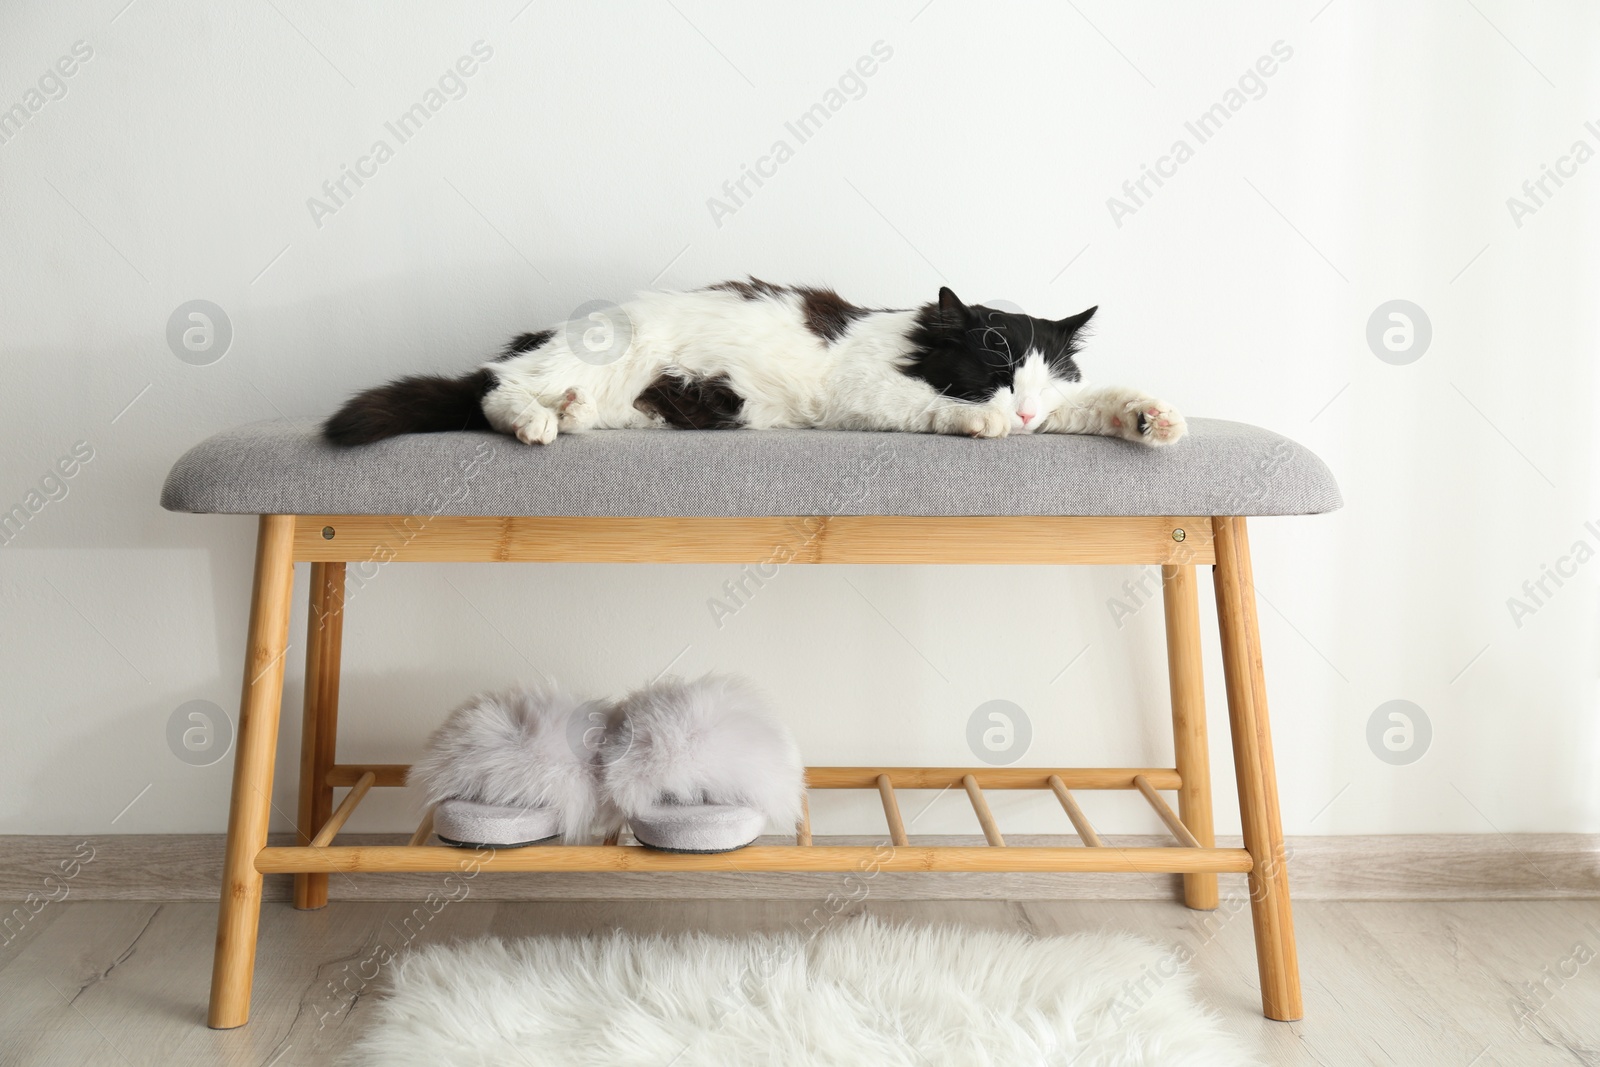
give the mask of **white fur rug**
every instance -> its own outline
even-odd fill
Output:
[[[347,1062],[364,1067],[436,1067],[447,1064],[541,1067],[731,1067],[735,1065],[828,1065],[832,1067],[919,1065],[1241,1067],[1258,1061],[1194,999],[1192,976],[1170,949],[1128,935],[1088,934],[1057,938],[840,919],[810,938],[802,933],[729,939],[699,934],[668,938],[615,934],[593,938],[537,938],[514,942],[491,940],[422,948],[394,965],[389,992]]]

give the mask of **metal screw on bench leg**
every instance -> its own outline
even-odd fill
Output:
[[[329,526],[324,526],[321,532],[323,538],[327,540],[332,540],[335,536],[335,531],[333,527]]]
[[[1186,538],[1186,531],[1181,528],[1173,529],[1172,538],[1175,542],[1183,542]],[[325,530],[325,536],[331,536],[331,533]]]

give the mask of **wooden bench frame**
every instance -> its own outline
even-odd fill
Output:
[[[1067,517],[587,518],[262,515],[259,526],[208,1025],[236,1028],[248,1017],[264,873],[294,873],[296,908],[323,907],[330,871],[452,871],[461,867],[463,851],[429,844],[430,815],[405,846],[338,846],[333,839],[371,787],[403,785],[405,765],[339,764],[335,757],[346,565],[449,561],[763,563],[1122,564],[1161,565],[1175,744],[1174,768],[955,768],[809,767],[809,789],[876,789],[890,830],[890,846],[813,846],[808,814],[791,845],[757,845],[723,855],[674,855],[620,844],[484,850],[469,854],[475,866],[502,871],[854,871],[1105,871],[1183,874],[1185,903],[1196,910],[1218,907],[1217,873],[1247,874],[1265,1016],[1281,1021],[1301,1018],[1302,1003],[1245,520],[1237,517]],[[1214,847],[1195,566],[1213,566],[1244,848]],[[296,847],[266,846],[295,563],[312,563]],[[906,835],[894,789],[958,787],[966,790],[988,844],[980,847],[914,846]],[[984,797],[984,789],[1042,789],[1055,793],[1084,847],[1007,847]],[[1074,799],[1073,789],[1130,789],[1141,793],[1173,834],[1177,847],[1106,847]],[[1177,791],[1177,813],[1158,793]],[[335,809],[335,787],[351,788]]]

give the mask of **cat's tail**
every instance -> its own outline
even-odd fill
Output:
[[[454,378],[437,375],[409,376],[356,394],[322,425],[326,440],[338,446],[362,445],[404,434],[491,428],[482,408],[483,397],[497,385],[495,377],[489,369],[482,369]]]

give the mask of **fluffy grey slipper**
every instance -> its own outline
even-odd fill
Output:
[[[507,847],[558,836],[570,844],[592,839],[603,817],[593,764],[608,707],[580,700],[553,686],[538,686],[478,694],[453,712],[429,739],[426,753],[409,771],[408,782],[421,787],[426,803],[436,805],[435,834],[453,843]]]
[[[619,703],[600,747],[600,779],[611,827],[626,821],[642,845],[667,851],[705,853],[730,851],[752,843],[769,823],[791,828],[801,815],[805,771],[794,740],[749,683],[729,675],[708,675],[692,681],[669,679],[636,691]]]

